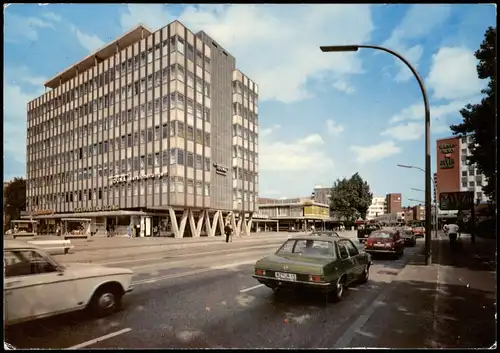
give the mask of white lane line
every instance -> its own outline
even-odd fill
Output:
[[[66,349],[73,350],[74,350],[90,346],[102,341],[109,339],[128,332],[132,331],[132,329],[130,328],[126,328],[119,331],[115,332],[96,338],[76,345],[68,348]]]
[[[247,288],[240,290],[240,293],[244,293],[250,291],[264,286],[264,284],[258,284],[260,285],[256,285],[252,287]]]
[[[182,254],[170,257],[170,259],[173,259],[189,257],[196,257],[202,255],[207,255],[217,253],[231,253],[239,252],[234,250],[243,250],[243,251],[264,249],[267,248],[275,247],[275,244],[267,244],[265,245],[261,245],[249,247],[238,249],[226,249],[222,250],[210,251],[196,253],[192,253]],[[119,264],[124,263],[143,262],[153,260],[158,260],[165,259],[168,254],[166,256],[158,257],[147,257],[139,259],[134,259],[118,261],[108,262],[96,262],[96,264],[103,265]],[[133,267],[135,269],[145,267],[149,267],[155,264],[147,264],[149,265],[144,265]]]
[[[132,285],[135,286],[143,284],[149,284],[164,280],[175,279],[189,276],[193,275],[197,275],[221,269],[225,269],[235,267],[246,264],[251,264],[255,263],[258,259],[251,260],[218,266],[197,270],[182,273],[178,274],[173,274],[164,276],[156,277],[149,278],[132,282]]]

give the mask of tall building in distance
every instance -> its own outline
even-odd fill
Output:
[[[403,212],[402,211],[402,197],[401,193],[391,193],[386,195],[386,209],[388,214],[397,213]]]
[[[65,218],[91,219],[89,228],[123,230],[130,226],[137,226],[141,237],[163,232],[176,237],[222,234],[225,220],[232,223],[236,233],[249,231],[258,193],[258,85],[236,68],[236,59],[205,32],[193,33],[179,22],[175,21],[154,32],[140,25],[57,75],[44,84],[48,91],[28,104],[27,143],[27,201],[29,210],[45,214],[32,217],[53,224]]]
[[[487,202],[487,199],[482,191],[482,187],[485,180],[484,176],[478,172],[477,168],[467,162],[467,158],[470,154],[469,144],[472,143],[472,136],[467,136],[463,137],[452,137],[436,140],[437,169],[436,177],[437,193],[437,202],[439,202],[439,194],[444,192],[470,191],[474,192],[474,201]]]
[[[366,218],[369,220],[373,220],[377,217],[387,213],[386,201],[386,197],[372,197],[372,202],[368,209]]]

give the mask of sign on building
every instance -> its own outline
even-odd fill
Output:
[[[464,192],[446,192],[440,193],[439,197],[440,201],[440,206],[439,204],[441,210],[466,210],[471,209],[474,205],[474,192],[470,191],[466,191]]]

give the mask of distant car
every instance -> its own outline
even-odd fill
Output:
[[[418,238],[423,238],[425,235],[425,227],[413,227],[412,230],[413,234]]]
[[[357,230],[357,237],[360,244],[364,243],[371,233],[376,230],[380,230],[382,228],[381,225],[377,224],[369,224],[367,225],[362,227]]]
[[[401,229],[403,230],[399,230],[400,235],[404,242],[405,247],[406,246],[410,246],[411,247],[416,246],[416,237],[411,230]]]
[[[315,231],[310,234],[312,236],[325,236],[336,237],[340,237],[338,233],[334,231]]]
[[[115,312],[120,306],[123,295],[133,290],[131,286],[133,273],[130,269],[106,267],[92,264],[79,264],[75,263],[62,265],[57,262],[48,254],[36,246],[23,242],[11,240],[6,240],[4,244],[4,325],[10,325],[88,308],[96,316],[101,317]]]
[[[314,237],[307,236],[288,239],[273,255],[267,256],[257,261],[255,265],[255,272],[253,277],[263,284],[277,292],[280,288],[303,289],[315,290],[327,294],[333,300],[340,300],[346,287],[357,281],[364,283],[368,281],[371,262],[371,256],[356,247],[350,239],[326,235]]]
[[[365,251],[373,255],[376,254],[389,254],[395,257],[401,257],[404,253],[404,241],[397,230],[378,230],[371,233],[365,244]]]

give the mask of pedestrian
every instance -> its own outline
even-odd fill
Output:
[[[108,223],[106,226],[106,237],[110,237],[110,226]]]
[[[230,225],[228,224],[230,223],[226,224],[225,228],[224,229],[226,236],[226,243],[228,243],[229,242],[232,231],[232,229]]]

